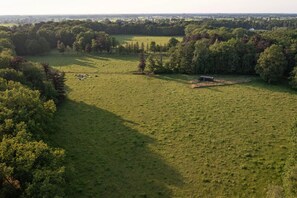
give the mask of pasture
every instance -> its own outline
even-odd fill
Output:
[[[144,36],[126,35],[114,35],[114,36],[118,42],[122,44],[125,43],[134,43],[138,42],[139,44],[144,43],[145,47],[148,43],[148,45],[153,41],[157,42],[155,43],[161,45],[167,44],[171,37],[165,36]],[[173,37],[180,41],[182,41],[183,37]]]
[[[13,23],[3,23],[1,24],[0,22],[0,26],[8,27],[17,26],[17,24]]]
[[[288,156],[290,132],[297,110],[297,94],[284,86],[268,85],[256,78],[250,83],[227,86],[198,89],[190,89],[190,82],[198,76],[176,75],[167,75],[151,77],[131,74],[137,68],[138,58],[131,56],[105,55],[98,56],[88,55],[68,55],[50,54],[52,55],[28,58],[35,61],[47,62],[52,66],[66,72],[68,91],[68,98],[61,106],[55,117],[58,131],[50,135],[51,143],[66,150],[67,185],[66,192],[69,197],[264,197],[268,186],[273,185],[281,185],[284,166]],[[85,80],[80,80],[74,75],[77,73],[90,74]]]

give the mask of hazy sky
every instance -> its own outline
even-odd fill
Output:
[[[297,13],[297,0],[0,0],[0,15],[29,14],[94,14],[125,13]]]

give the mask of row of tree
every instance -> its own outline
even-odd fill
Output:
[[[148,45],[144,46],[143,44],[135,43],[130,43],[120,44],[116,39],[105,32],[101,31],[96,31],[101,28],[96,28],[97,26],[92,26],[87,22],[80,22],[81,25],[71,26],[69,25],[76,22],[74,20],[67,23],[54,23],[56,26],[52,28],[52,23],[44,23],[33,25],[27,25],[16,27],[9,29],[6,33],[11,40],[17,54],[20,55],[36,55],[46,53],[53,49],[57,48],[62,53],[71,49],[77,52],[111,52],[115,49],[122,54],[138,53],[142,50],[156,52],[166,52],[170,48],[172,44],[164,45],[157,44],[156,42],[152,42]],[[137,32],[133,32],[133,34],[137,34]],[[173,42],[177,42],[174,39]]]
[[[187,27],[187,34],[182,42],[170,48],[169,57],[169,61],[159,61],[155,58],[150,57],[149,62],[154,63],[158,62],[157,66],[153,64],[150,68],[155,68],[154,73],[173,73],[200,74],[258,74],[266,81],[270,83],[276,82],[284,78],[290,77],[292,86],[296,88],[296,69],[293,68],[297,65],[297,30],[279,29],[273,31],[253,32],[240,28],[235,29],[221,28],[216,29],[195,27]]]
[[[112,49],[116,47],[118,43],[114,37],[110,37],[109,35],[104,32],[100,32],[89,31],[85,32],[79,33],[73,43],[69,46],[69,45],[65,46],[65,44],[59,40],[58,39],[57,45],[57,49],[58,49],[60,53],[64,53],[67,49],[67,48],[72,49],[77,52],[85,52],[89,53],[92,52],[96,53],[100,52],[100,53],[104,52],[104,51],[108,53],[112,52]]]
[[[53,69],[46,64],[36,64],[15,56],[13,47],[6,45],[10,40],[4,33],[0,33],[0,39],[6,39],[5,45],[0,44],[0,197],[64,197],[63,186],[65,182],[64,177],[65,170],[63,165],[64,157],[64,150],[50,147],[47,143],[42,140],[50,130],[51,121],[56,110],[56,103],[61,102],[65,97],[64,74]]]
[[[196,24],[202,27],[212,27],[217,28],[221,27],[232,28],[238,28],[251,29],[251,28],[259,30],[272,30],[276,28],[281,28],[283,27],[292,29],[296,29],[297,27],[297,19],[295,18],[287,18],[285,19],[265,17],[261,18],[255,18],[251,16],[252,17],[238,18],[234,18],[233,20],[227,19],[205,19],[198,21],[190,23],[192,24]]]
[[[119,45],[115,38],[108,36],[111,34],[153,35],[163,36],[176,35],[184,35],[184,30],[185,22],[172,22],[168,21],[160,22],[153,22],[149,21],[137,22],[129,21],[131,22],[120,21],[112,22],[107,20],[103,22],[80,21],[50,22],[24,25],[20,26],[16,26],[9,29],[8,34],[13,42],[17,54],[22,56],[27,55],[34,55],[46,53],[57,47],[62,52],[70,48],[76,51],[84,51],[88,52],[93,51],[109,51]],[[119,51],[129,54],[132,48],[128,45],[121,45]],[[155,45],[153,51],[164,51],[166,47],[156,44]]]
[[[138,42],[129,42],[118,46],[118,52],[121,54],[135,54],[143,52],[150,53],[154,53],[158,52],[161,53],[168,52],[169,49],[176,46],[179,42],[176,38],[172,37],[167,44],[158,44],[154,41],[150,41],[152,42],[146,44],[146,47],[142,42],[140,46]]]

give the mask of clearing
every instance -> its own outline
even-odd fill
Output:
[[[180,41],[182,41],[183,37],[177,36],[178,37],[174,36],[170,37],[166,36],[144,36],[126,35],[113,35],[117,40],[118,41],[122,44],[126,42],[134,43],[138,42],[140,46],[143,42],[146,48],[146,45],[150,45],[151,42],[154,41],[157,43],[155,44],[159,44],[163,45],[168,43],[170,39],[171,38],[173,37]]]
[[[191,80],[197,79],[197,76],[177,75],[168,75],[151,77],[131,74],[137,66],[139,58],[131,56],[105,55],[97,56],[88,55],[84,56],[51,54],[51,55],[28,58],[35,61],[47,62],[51,65],[66,72],[67,84],[69,92],[68,99],[60,106],[55,118],[59,130],[50,136],[52,144],[66,149],[67,185],[66,193],[70,197],[264,197],[268,185],[281,185],[284,166],[288,155],[290,132],[297,110],[297,93],[284,86],[267,85],[258,78],[249,83],[200,89],[191,89]],[[80,72],[90,76],[80,81],[75,74]]]

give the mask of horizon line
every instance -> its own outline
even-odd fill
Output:
[[[278,12],[254,12],[256,13],[250,12],[214,12],[202,13],[204,12],[198,13],[190,13],[185,12],[185,13],[180,12],[174,13],[164,13],[160,12],[162,13],[106,13],[102,14],[94,13],[85,14],[87,13],[81,14],[66,14],[68,13],[62,14],[0,14],[0,16],[67,16],[65,15],[72,16],[86,16],[90,15],[103,16],[109,15],[111,16],[130,15],[199,15],[224,14],[239,14],[243,15],[248,14],[246,15],[267,14],[271,14],[282,15],[280,14],[287,15],[297,15],[297,11],[296,13]]]

